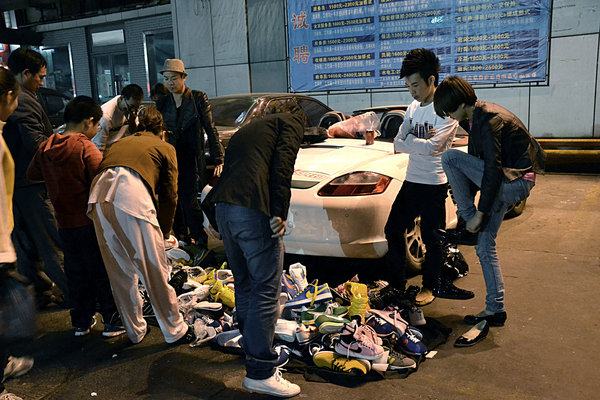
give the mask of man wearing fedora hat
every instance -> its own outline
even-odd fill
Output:
[[[161,72],[165,84],[170,93],[157,101],[157,108],[162,114],[165,122],[171,132],[167,140],[176,148],[178,167],[178,199],[176,223],[174,227],[175,234],[181,238],[194,240],[197,246],[206,248],[208,238],[203,228],[203,215],[196,195],[207,183],[206,170],[206,163],[204,153],[204,132],[207,135],[210,153],[215,166],[214,175],[219,176],[222,170],[224,159],[224,152],[218,137],[218,133],[213,123],[211,107],[205,92],[192,90],[185,85],[185,80],[187,76],[183,62],[179,59],[167,59]]]

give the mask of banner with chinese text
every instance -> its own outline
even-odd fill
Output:
[[[432,50],[441,60],[440,78],[450,75],[459,75],[473,83],[508,83],[545,81],[547,67],[550,0],[510,0],[504,1],[488,0],[287,0],[291,89],[295,91],[331,90],[400,87],[404,82],[399,78],[402,59],[410,49],[422,47]]]

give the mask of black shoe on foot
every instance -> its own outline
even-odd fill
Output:
[[[453,284],[451,280],[441,277],[436,281],[436,285],[431,289],[434,296],[438,298],[450,299],[461,300],[466,300],[474,298],[474,292],[458,288]]]
[[[455,228],[457,229],[439,230],[437,232],[443,242],[447,244],[456,244],[473,246],[477,245],[478,239],[478,233],[473,233],[466,230],[466,228]]]
[[[485,316],[468,315],[463,318],[465,323],[473,325],[485,320],[492,326],[503,326],[507,318],[507,314],[504,310],[503,312],[497,312],[497,313]]]

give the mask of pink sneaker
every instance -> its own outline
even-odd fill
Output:
[[[384,350],[382,346],[375,343],[370,339],[370,335],[366,334],[364,330],[359,330],[356,321],[352,321],[351,323],[345,325],[340,334],[339,340],[335,342],[334,350],[339,354],[347,357],[348,358],[352,357],[361,359],[374,360],[378,358],[383,354]]]

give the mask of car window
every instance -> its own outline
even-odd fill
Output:
[[[214,123],[218,126],[229,126],[233,127],[241,124],[251,110],[256,104],[258,100],[251,97],[223,97],[210,99]]]
[[[403,122],[404,118],[400,115],[390,115],[383,120],[381,127],[381,135],[382,133],[381,139],[394,139],[398,132]]]
[[[307,116],[308,121],[308,125],[314,127],[318,126],[321,118],[326,112],[331,111],[327,107],[317,102],[310,99],[306,99],[302,98],[304,99],[300,99],[300,104]]]

